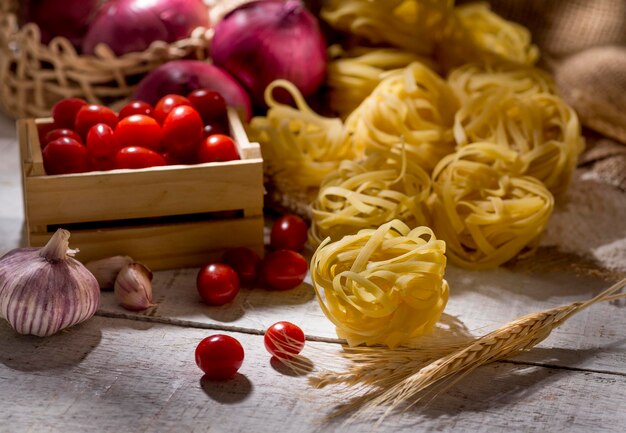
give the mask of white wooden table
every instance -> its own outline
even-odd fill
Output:
[[[243,290],[231,305],[211,308],[200,303],[195,288],[195,268],[155,273],[155,307],[141,313],[129,313],[116,305],[111,293],[105,293],[97,316],[83,324],[46,339],[16,335],[5,322],[0,322],[0,432],[187,432],[258,432],[369,431],[372,425],[332,423],[324,424],[321,419],[343,400],[331,389],[313,390],[304,378],[271,361],[261,342],[264,328],[279,320],[288,320],[300,325],[311,339],[306,345],[334,354],[340,350],[333,328],[318,308],[311,285],[307,283],[289,292],[267,292],[260,289]],[[480,368],[430,404],[388,418],[379,430],[387,432],[452,431],[625,432],[626,420],[626,309],[618,305],[600,304],[574,318],[533,351],[515,359]],[[447,272],[452,294],[446,312],[461,319],[469,328],[481,334],[520,315],[592,296],[608,283],[561,273],[531,274],[502,269],[486,272],[469,272],[450,267]],[[23,216],[17,146],[12,121],[0,117],[0,255],[24,242],[22,234]],[[192,356],[199,340],[216,332],[231,334],[242,342],[247,356],[237,378],[226,382],[205,381]]]

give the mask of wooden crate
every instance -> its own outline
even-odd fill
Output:
[[[29,245],[43,246],[59,226],[71,231],[70,246],[81,250],[76,258],[84,262],[120,254],[127,255],[155,270],[199,266],[229,247],[248,246],[262,253],[263,246],[263,165],[259,144],[249,142],[236,111],[229,109],[228,117],[231,134],[237,144],[242,159],[238,161],[158,167],[136,170],[116,170],[63,175],[45,175],[36,125],[52,121],[50,119],[18,120],[18,131],[22,162],[24,202]]]

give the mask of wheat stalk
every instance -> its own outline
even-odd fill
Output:
[[[322,372],[310,380],[314,386],[321,387],[332,384],[345,384],[348,388],[358,386],[364,389],[370,388],[367,394],[358,396],[341,408],[336,414],[357,410],[351,419],[359,418],[369,418],[381,408],[387,407],[377,423],[382,422],[387,415],[399,407],[406,404],[413,405],[423,397],[426,391],[434,389],[436,385],[451,385],[476,368],[494,361],[505,359],[531,349],[549,336],[552,331],[574,315],[594,304],[626,297],[626,294],[614,294],[626,286],[625,278],[588,301],[581,301],[523,316],[482,337],[476,339],[460,347],[449,346],[440,348],[440,352],[448,352],[434,360],[437,348],[424,351],[418,348],[389,350],[380,348],[348,349],[346,355],[352,364],[345,373]]]

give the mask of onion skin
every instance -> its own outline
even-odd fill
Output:
[[[239,109],[244,115],[246,120],[250,119],[252,110],[250,98],[242,86],[230,75],[220,68],[205,62],[194,60],[176,60],[163,64],[148,74],[139,84],[134,94],[133,99],[144,101],[154,106],[162,97],[168,94],[176,94],[184,96],[197,89],[208,89],[217,91],[223,96],[229,106]]]
[[[170,43],[188,37],[194,28],[202,26],[209,27],[208,9],[201,0],[114,0],[103,7],[93,21],[83,41],[82,46],[83,53],[93,55],[98,44],[103,43],[109,46],[114,53],[119,56],[131,52],[137,52],[146,50],[152,42],[159,40]]]
[[[266,87],[274,80],[282,78],[294,83],[306,98],[317,91],[325,79],[327,60],[325,41],[315,17],[307,11],[300,0],[277,1],[273,0],[266,0],[249,3],[230,13],[216,26],[211,48],[211,53],[214,63],[228,71],[243,84],[251,94],[256,105],[265,106],[263,94]]]

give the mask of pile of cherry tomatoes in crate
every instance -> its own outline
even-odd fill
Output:
[[[192,92],[186,97],[172,94],[164,96],[154,107],[144,101],[133,101],[124,106],[118,114],[106,107],[89,103],[77,98],[68,98],[57,103],[52,110],[53,123],[39,125],[39,135],[45,171],[49,175],[65,174],[118,169],[138,169],[158,166],[230,161],[240,159],[236,144],[228,134],[227,106],[223,97],[217,91],[201,89]]]
[[[305,246],[307,239],[307,224],[297,215],[286,215],[275,221],[270,234],[270,250],[262,260],[252,249],[243,247],[227,250],[219,261],[208,263],[200,269],[197,278],[197,289],[202,300],[209,305],[223,305],[233,300],[239,292],[240,285],[259,285],[271,290],[290,290],[302,284],[307,273],[308,267],[305,258],[299,253]],[[244,351],[239,341],[232,337],[221,334],[215,334],[207,337],[200,342],[195,351],[196,362],[208,379],[227,379],[233,377],[243,363]],[[263,341],[268,352],[278,359],[287,360],[300,353],[304,346],[305,338],[303,331],[291,322],[278,322],[268,328]]]

